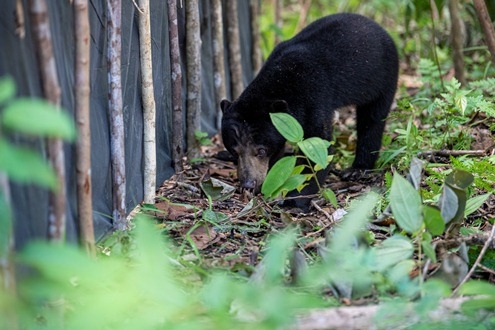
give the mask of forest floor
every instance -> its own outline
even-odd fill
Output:
[[[249,276],[259,262],[268,237],[289,225],[297,225],[301,233],[297,243],[305,256],[313,256],[317,254],[318,245],[325,243],[325,235],[343,216],[352,200],[372,190],[382,194],[386,191],[384,176],[384,172],[374,171],[358,181],[343,181],[333,173],[329,175],[324,186],[331,189],[337,197],[337,208],[323,198],[315,198],[312,202],[310,212],[305,214],[297,210],[289,210],[280,208],[277,201],[265,202],[261,196],[251,199],[239,192],[235,164],[216,157],[224,148],[217,134],[212,140],[212,145],[202,147],[202,161],[186,165],[184,172],[169,179],[159,188],[156,205],[145,208],[157,218],[161,226],[175,242],[183,259],[204,268],[220,267]],[[340,113],[336,124],[338,133],[336,149],[344,148],[348,152],[352,152],[355,139],[354,128],[354,114],[351,110]],[[472,216],[484,219],[478,228],[480,232],[489,232],[491,226],[488,221],[495,213],[495,198],[493,194],[488,201]],[[390,226],[396,224],[392,218],[386,217],[380,222],[372,222],[368,228],[373,234],[375,240],[382,240],[391,235]],[[405,76],[401,82],[409,93],[414,93],[418,86],[417,79]],[[483,146],[491,143],[493,153],[493,138],[479,133],[472,143]],[[434,159],[436,163],[448,160],[448,156]],[[440,267],[440,263],[429,266],[433,270]],[[386,131],[393,139],[395,133]],[[486,274],[491,280],[494,273]],[[416,124],[421,128],[421,123]]]

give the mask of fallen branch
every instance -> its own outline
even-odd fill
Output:
[[[432,150],[428,151],[418,152],[417,156],[419,157],[436,156],[446,157],[453,156],[461,156],[465,155],[478,156],[486,156],[487,153],[486,150]]]
[[[325,309],[313,310],[304,315],[301,315],[296,318],[295,325],[290,329],[305,330],[310,329],[314,330],[319,329],[366,329],[373,328],[372,325],[377,323],[376,316],[387,308],[381,305],[371,305],[367,306],[353,306]],[[441,322],[447,322],[457,320],[465,320],[468,318],[460,313],[462,303],[473,298],[463,297],[461,298],[452,298],[441,300],[437,309],[429,313],[429,319],[427,320],[415,311],[416,304],[410,303],[399,309],[388,309],[386,315],[396,317],[380,318],[379,322],[386,323],[387,328],[393,328],[394,326],[405,325],[411,326],[422,321]],[[389,314],[395,312],[394,316]]]

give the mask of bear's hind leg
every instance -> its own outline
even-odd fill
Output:
[[[357,106],[357,142],[355,159],[352,166],[353,169],[373,169],[375,163],[378,158],[385,126],[385,120],[389,112],[393,100],[393,96],[388,98],[381,98],[374,102],[365,105]]]

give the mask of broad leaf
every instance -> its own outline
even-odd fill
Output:
[[[285,196],[285,194],[293,190],[298,189],[299,192],[304,186],[305,181],[306,183],[306,178],[304,175],[298,174],[294,174],[296,175],[291,175],[272,195],[272,197],[276,197],[282,194]]]
[[[456,169],[445,178],[445,183],[453,187],[454,188],[461,189],[465,189],[469,187],[473,182],[474,178],[472,174],[466,171]]]
[[[430,206],[423,206],[423,212],[424,222],[427,229],[432,235],[437,236],[442,234],[445,229],[445,223],[443,219],[440,211],[438,208]]]
[[[384,270],[398,263],[411,257],[413,253],[414,248],[410,240],[402,236],[396,235],[384,240],[380,246],[376,248],[376,259],[377,263],[376,266],[379,271]]]
[[[57,180],[53,170],[51,168],[43,159],[40,155],[28,149],[14,146],[5,141],[0,139],[0,171],[5,173],[12,180],[21,183],[33,183],[55,190],[57,185]]]
[[[390,194],[390,203],[395,219],[400,227],[409,233],[416,233],[421,229],[422,223],[422,206],[420,197],[418,193],[411,184],[411,183],[395,172]]]
[[[313,162],[323,169],[327,167],[328,163],[327,161],[328,153],[328,148],[330,145],[330,143],[318,137],[312,137],[297,143],[298,146],[303,153],[305,155]]]
[[[287,180],[291,175],[294,169],[296,162],[296,156],[288,156],[282,158],[275,163],[268,173],[263,183],[261,190],[262,194],[267,198],[272,197],[273,193],[277,191]]]
[[[447,185],[444,185],[442,193],[439,199],[438,205],[441,211],[441,214],[446,224],[450,222],[455,216],[459,207],[459,203],[458,198],[454,190]]]
[[[14,131],[32,135],[47,137],[56,137],[71,141],[76,137],[75,130],[73,122],[68,115],[49,103],[43,100],[20,98],[8,104],[4,110],[1,124],[6,128]]]
[[[298,121],[292,116],[286,113],[270,113],[270,117],[273,124],[278,131],[284,138],[290,142],[295,143],[299,142],[303,139],[304,133],[302,128]]]

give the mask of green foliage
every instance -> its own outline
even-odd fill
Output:
[[[296,189],[299,191],[305,186],[307,182],[316,176],[316,172],[327,167],[332,157],[328,155],[329,142],[317,137],[313,137],[304,139],[304,133],[302,127],[295,118],[286,113],[270,113],[270,117],[273,124],[278,131],[296,150],[300,150],[304,156],[290,156],[284,157],[277,161],[269,171],[263,183],[261,191],[266,198],[274,198],[281,195],[284,196],[290,191]],[[304,159],[307,164],[298,165],[297,158]],[[333,200],[330,193],[326,191],[325,198]],[[309,174],[300,174],[306,169]]]
[[[0,111],[0,155],[0,172],[4,172],[11,180],[22,183],[34,183],[52,189],[56,189],[56,180],[54,172],[40,155],[27,148],[12,144],[8,138],[8,133],[23,133],[31,136],[50,137],[56,137],[71,141],[75,139],[75,130],[73,122],[67,114],[58,110],[54,106],[43,100],[20,98],[14,99],[15,91],[15,85],[12,79],[7,77],[0,79],[0,106],[4,107]]]
[[[208,138],[208,132],[196,131],[194,132],[195,136],[196,140],[197,140],[199,145],[201,146],[205,146],[212,145],[212,141]]]

